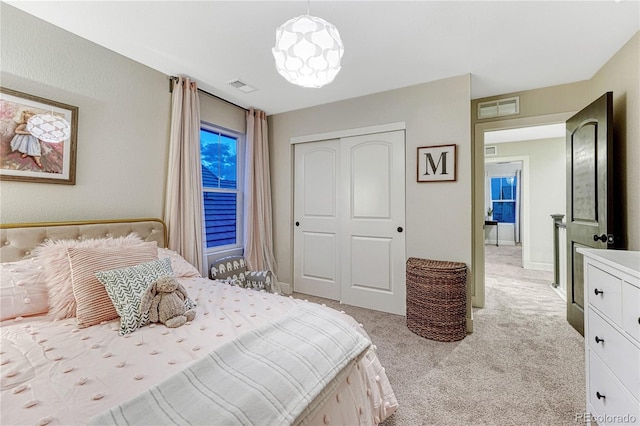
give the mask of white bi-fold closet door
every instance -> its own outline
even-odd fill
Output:
[[[405,139],[403,130],[295,144],[294,233],[294,291],[341,301],[347,304],[398,314],[405,315]]]

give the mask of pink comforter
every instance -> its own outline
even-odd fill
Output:
[[[0,352],[1,396],[0,425],[43,424],[76,425],[86,424],[91,417],[107,409],[120,404],[164,380],[206,354],[244,332],[278,317],[298,303],[310,303],[288,297],[242,289],[202,278],[180,279],[197,305],[197,314],[194,321],[178,328],[167,328],[163,325],[149,325],[125,337],[118,335],[118,320],[83,329],[77,329],[75,319],[53,322],[44,317],[9,320],[0,324],[1,341]],[[310,424],[377,424],[397,410],[397,401],[375,352],[372,348],[331,395],[325,395],[326,404],[309,419]],[[344,317],[357,328],[361,328],[350,316],[331,310],[336,314]]]

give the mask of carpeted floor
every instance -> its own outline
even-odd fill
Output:
[[[404,317],[340,304],[336,302],[299,294],[295,295],[345,311],[362,323],[371,336],[400,404],[399,410],[384,422],[383,426],[428,425],[576,425],[576,414],[582,414],[585,408],[584,383],[584,339],[565,320],[565,302],[549,286],[553,275],[549,272],[524,270],[521,266],[520,247],[509,246],[497,247],[487,245],[486,250],[486,308],[474,310],[474,332],[461,341],[449,343],[437,342],[419,337],[407,329]]]

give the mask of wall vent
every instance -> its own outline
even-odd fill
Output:
[[[497,146],[485,146],[485,156],[493,156],[497,155]]]
[[[227,82],[226,84],[239,90],[245,93],[250,93],[257,90],[257,89],[245,83],[238,79],[234,79],[232,80]]]
[[[478,104],[478,119],[482,119],[502,116],[519,114],[519,96],[491,101],[483,102]]]

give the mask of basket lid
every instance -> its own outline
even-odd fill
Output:
[[[453,270],[466,269],[466,264],[459,262],[437,260],[417,258],[412,257],[407,260],[407,266],[432,269],[433,270]]]

